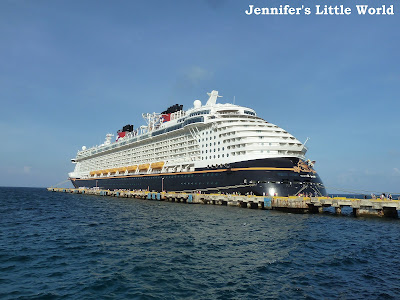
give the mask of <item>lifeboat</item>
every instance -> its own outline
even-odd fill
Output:
[[[138,166],[137,165],[134,165],[130,166],[127,167],[125,168],[129,171],[127,172],[133,172],[137,170]]]
[[[166,162],[161,161],[163,162],[156,162],[151,164],[151,168],[154,169],[162,169],[165,163]]]
[[[124,172],[128,169],[125,167],[119,167],[121,168],[117,168],[117,170],[119,174],[126,173]]]
[[[97,171],[91,171],[90,174],[90,176],[93,176],[97,174]]]
[[[102,173],[100,174],[107,175],[109,171],[108,169],[107,169],[99,171]]]
[[[139,169],[140,171],[147,170],[149,169],[150,165],[149,163],[145,163],[147,164],[143,164],[139,165]]]
[[[116,173],[118,169],[114,168],[113,169],[109,169],[110,174],[115,174]]]

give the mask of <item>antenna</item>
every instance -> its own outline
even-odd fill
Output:
[[[305,146],[305,145],[310,138],[308,136],[307,138],[303,145]]]
[[[235,95],[234,98],[233,104],[235,104]]]

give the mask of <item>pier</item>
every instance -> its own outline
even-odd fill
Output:
[[[383,217],[398,218],[398,212],[400,209],[400,200],[378,199],[362,199],[339,197],[299,197],[295,196],[285,197],[273,196],[275,197],[247,195],[223,194],[210,194],[175,192],[161,192],[137,191],[88,189],[54,188],[47,188],[48,191],[78,194],[119,197],[163,201],[177,202],[193,204],[203,204],[216,205],[235,206],[243,208],[277,210],[299,213],[323,213],[326,208],[333,207],[336,215],[341,215],[343,208],[350,208],[355,217],[362,216],[376,216]]]

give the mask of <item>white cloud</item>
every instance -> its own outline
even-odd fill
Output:
[[[194,66],[185,72],[185,76],[191,83],[196,84],[203,80],[205,80],[209,79],[213,76],[212,72],[208,71],[205,69],[198,66]]]
[[[367,169],[364,171],[364,175],[371,176],[377,176],[378,173],[376,171],[368,169]]]

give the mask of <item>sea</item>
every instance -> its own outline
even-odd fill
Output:
[[[283,212],[212,205],[187,204],[159,201],[49,192],[42,188],[4,188],[0,189],[0,299],[400,299],[400,219],[353,217],[350,212],[337,216],[329,212],[321,214],[296,214]]]

